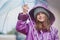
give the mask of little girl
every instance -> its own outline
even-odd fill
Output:
[[[22,33],[26,35],[26,40],[59,40],[58,35],[58,30],[52,26],[52,25],[55,20],[55,18],[52,12],[51,12],[47,9],[38,5],[34,7],[34,8],[29,11],[29,15],[28,15],[27,10],[28,12],[28,8],[27,5],[24,5],[23,10],[23,12],[19,14],[18,18],[19,20],[17,22],[16,29],[17,31]],[[29,20],[29,22],[26,21]],[[29,18],[31,17],[31,19]],[[33,25],[32,26],[32,24],[33,24]],[[30,17],[29,16],[30,15]]]

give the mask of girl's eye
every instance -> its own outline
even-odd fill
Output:
[[[40,13],[36,14],[39,15],[40,15]]]

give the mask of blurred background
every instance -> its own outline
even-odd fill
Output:
[[[18,18],[17,20],[18,14],[22,12],[22,7],[24,4],[28,4],[29,8],[29,10],[36,4],[36,0],[29,0],[31,1],[27,0],[0,0],[0,40],[25,40],[26,36],[21,33],[16,32],[15,27],[16,29],[16,25]],[[47,0],[48,1],[44,3],[47,3],[48,5],[49,10],[53,12],[56,18],[56,19],[53,25],[54,26],[58,29],[59,33],[59,39],[60,37],[60,30],[59,32],[60,28],[60,0]],[[45,0],[43,0],[43,1],[47,1]]]

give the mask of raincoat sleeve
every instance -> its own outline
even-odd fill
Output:
[[[18,16],[18,20],[16,25],[16,29],[19,33],[20,32],[24,34],[27,34],[28,30],[28,24],[26,22],[29,16],[27,14],[25,15],[20,13]]]
[[[55,32],[55,34],[54,39],[57,40],[59,40],[58,31],[57,29]]]

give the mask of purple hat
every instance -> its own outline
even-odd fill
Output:
[[[35,21],[35,13],[34,15],[35,11],[34,13],[35,9],[40,8],[46,11],[47,13],[48,16],[49,14],[49,18],[51,25],[52,25],[55,20],[55,17],[53,13],[47,9],[43,7],[39,6],[34,7],[33,9],[31,9],[29,13],[32,20]],[[37,12],[38,12],[38,11],[37,10]],[[43,12],[44,12],[44,11],[43,10]]]

